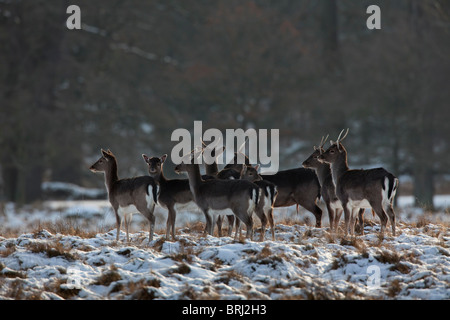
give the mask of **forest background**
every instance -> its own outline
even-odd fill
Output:
[[[450,2],[443,0],[354,1],[348,0],[227,0],[77,1],[36,0],[32,1],[0,0],[0,201],[11,201],[21,204],[42,199],[42,181],[65,181],[88,187],[103,187],[103,180],[89,172],[88,167],[100,154],[100,148],[111,149],[119,159],[119,177],[145,174],[146,166],[140,157],[142,153],[159,156],[170,151],[176,142],[170,142],[171,133],[178,128],[193,129],[194,120],[203,120],[203,128],[280,129],[280,169],[298,167],[327,133],[334,140],[342,128],[351,128],[346,141],[350,168],[382,166],[401,178],[400,194],[413,194],[418,205],[432,208],[433,194],[450,192],[450,110]],[[66,28],[67,6],[75,4],[81,8],[81,30],[70,30]],[[368,30],[366,8],[373,3],[381,8],[381,30]],[[174,176],[170,165],[165,165],[166,176]]]

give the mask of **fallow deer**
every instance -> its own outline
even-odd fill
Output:
[[[260,241],[264,241],[265,233],[265,227],[268,220],[271,229],[272,239],[274,242],[275,238],[274,228],[273,213],[273,207],[278,193],[277,188],[274,184],[268,181],[263,179],[258,173],[259,164],[254,167],[248,166],[243,166],[240,178],[254,183],[259,186],[261,192],[261,196],[255,210],[256,215],[260,218],[262,226]]]
[[[328,212],[331,232],[336,231],[343,211],[343,208],[341,202],[336,195],[334,182],[333,181],[331,171],[330,164],[319,161],[319,157],[324,151],[323,147],[328,137],[328,134],[326,138],[322,137],[319,147],[314,146],[314,152],[302,163],[303,167],[315,170],[321,187],[321,192],[322,198],[325,203]],[[359,214],[360,229],[363,230],[364,213],[365,209],[360,209]]]
[[[124,216],[125,223],[127,242],[129,241],[129,233],[128,229],[131,219],[133,213],[140,212],[143,216],[147,218],[150,224],[149,237],[149,243],[153,238],[155,219],[153,214],[159,192],[159,188],[154,179],[149,176],[142,176],[125,179],[119,179],[118,174],[118,167],[116,158],[110,150],[106,151],[102,149],[101,152],[102,156],[89,168],[93,172],[103,172],[105,176],[105,183],[108,193],[108,197],[114,211],[116,218],[117,234],[116,239],[119,240],[119,236],[122,219]]]
[[[214,228],[215,222],[218,215],[228,215],[232,213],[246,225],[247,229],[247,237],[252,239],[253,231],[253,224],[252,215],[255,208],[258,203],[260,191],[258,186],[246,180],[225,180],[217,179],[203,180],[200,173],[199,165],[194,163],[192,159],[186,160],[176,166],[175,173],[187,172],[190,186],[195,201],[206,217],[206,229],[212,236]],[[201,152],[195,151],[193,155],[195,159]],[[236,229],[235,238],[236,240],[239,232]]]
[[[164,208],[168,209],[168,215],[166,227],[166,238],[169,238],[170,231],[174,241],[175,239],[175,222],[177,213],[180,209],[185,208],[193,204],[196,206],[190,188],[188,179],[167,179],[163,172],[163,165],[167,157],[167,153],[160,157],[149,157],[143,153],[142,157],[147,164],[149,175],[160,185],[160,194],[158,198],[158,203]]]
[[[389,217],[391,223],[393,236],[395,236],[395,213],[393,209],[393,202],[399,183],[397,178],[383,168],[379,168],[364,170],[350,170],[348,166],[347,157],[347,152],[341,142],[344,140],[348,133],[348,128],[346,132],[342,137],[344,130],[342,130],[336,141],[330,141],[331,146],[323,153],[319,157],[320,161],[331,164],[331,168],[333,180],[336,187],[336,194],[343,206],[345,218],[345,235],[349,230],[352,235],[354,232],[354,224],[350,223],[353,218],[353,211],[358,208],[372,208],[381,220],[381,227],[380,234],[384,235],[385,228]]]

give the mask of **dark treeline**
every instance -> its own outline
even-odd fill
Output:
[[[192,129],[194,120],[202,120],[205,128],[273,128],[280,129],[280,157],[282,168],[299,166],[322,136],[328,134],[334,140],[342,128],[351,128],[347,141],[350,167],[382,165],[398,176],[408,173],[413,179],[413,192],[419,204],[429,205],[436,188],[436,179],[449,173],[450,93],[450,3],[445,0],[354,1],[348,0],[223,0],[100,1],[12,0],[0,2],[0,141],[1,195],[2,200],[26,203],[41,198],[41,181],[65,181],[88,186],[101,185],[102,181],[86,170],[89,163],[99,156],[100,147],[109,148],[118,156],[120,176],[146,172],[140,153],[159,155],[169,153],[175,143],[170,141],[170,134],[177,128]],[[66,29],[67,8],[71,3],[81,7],[82,30]],[[366,7],[376,3],[381,9],[381,30],[368,30]]]

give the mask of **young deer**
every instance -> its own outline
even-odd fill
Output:
[[[212,236],[217,215],[226,215],[233,214],[247,226],[247,237],[251,239],[253,234],[253,224],[252,215],[259,199],[259,187],[249,181],[241,180],[223,180],[217,179],[203,180],[200,174],[199,164],[194,164],[191,158],[191,162],[185,161],[175,167],[175,173],[187,172],[190,186],[195,201],[206,217],[206,229]],[[199,152],[194,152],[194,158],[199,157]],[[239,232],[236,229],[235,238],[236,240]]]
[[[191,204],[195,204],[190,188],[188,179],[168,179],[164,176],[163,169],[163,165],[167,157],[167,153],[160,157],[152,157],[150,158],[144,154],[142,156],[144,160],[148,165],[148,169],[149,175],[160,185],[160,194],[158,198],[158,203],[164,208],[168,209],[168,215],[166,227],[166,237],[168,240],[170,231],[172,235],[173,240],[175,240],[175,223],[177,211],[184,207],[190,206]]]
[[[108,193],[108,197],[114,211],[116,217],[117,235],[117,240],[119,240],[119,235],[122,219],[124,216],[125,223],[127,242],[129,241],[129,235],[128,228],[133,213],[139,212],[148,219],[150,223],[149,238],[149,243],[153,238],[155,219],[153,213],[159,192],[159,188],[153,178],[146,176],[141,176],[133,178],[123,179],[119,179],[117,161],[111,150],[105,151],[101,150],[102,156],[89,168],[93,172],[103,172],[105,176],[105,182]],[[130,218],[128,222],[128,215]]]
[[[218,166],[216,161],[212,162],[214,163],[209,164],[205,162],[205,175],[201,175],[203,180],[216,179],[226,179],[218,175],[219,173]],[[235,220],[236,222],[236,230],[238,227],[237,225],[239,221],[234,219],[234,214],[230,213],[232,214],[226,215],[228,222],[228,236],[231,236],[232,231]],[[222,233],[223,215],[219,215],[216,222],[218,229],[218,236],[221,237]],[[220,152],[216,155],[216,149],[211,150],[211,156],[217,159],[217,157],[225,151],[225,147],[224,146]],[[203,147],[203,152],[208,149],[208,151],[211,147],[207,145],[202,141]]]
[[[393,209],[393,202],[398,186],[398,179],[383,168],[370,169],[366,170],[350,170],[347,163],[347,152],[341,142],[348,135],[348,128],[345,134],[342,138],[343,129],[336,142],[330,141],[331,145],[326,151],[319,156],[320,161],[331,164],[332,175],[336,188],[336,194],[343,206],[345,218],[345,235],[349,230],[352,235],[354,232],[354,225],[349,223],[353,218],[354,210],[358,208],[372,208],[381,220],[381,233],[383,236],[387,222],[388,216],[391,223],[393,236],[395,236],[395,213]]]
[[[323,137],[318,147],[314,146],[314,151],[302,164],[304,168],[315,169],[321,188],[321,194],[327,208],[330,224],[330,231],[337,231],[338,224],[343,211],[342,203],[341,202],[336,195],[334,182],[333,181],[331,171],[330,164],[319,161],[319,156],[326,151],[324,151],[323,147],[328,137]],[[363,221],[365,209],[360,209],[359,216],[360,229],[363,230]]]
[[[278,193],[277,188],[274,184],[268,181],[262,179],[262,177],[258,173],[259,164],[254,167],[248,166],[243,166],[240,178],[254,183],[259,186],[260,190],[262,191],[260,199],[256,207],[255,211],[258,217],[260,218],[262,226],[260,241],[264,241],[265,233],[265,227],[268,219],[271,230],[272,236],[272,240],[275,240],[274,228],[273,213],[273,207]]]
[[[317,206],[317,202],[320,198],[320,185],[317,177],[314,171],[310,169],[299,168],[280,171],[272,175],[260,175],[262,179],[270,182],[277,186],[278,193],[273,207],[284,207],[296,205],[298,214],[298,207],[300,205],[315,215],[316,227],[321,227],[322,210]],[[237,154],[236,152],[233,161],[224,168],[218,175],[220,177],[223,171],[225,176],[235,178],[236,174],[231,172],[237,171],[242,169],[243,164],[237,164]],[[250,165],[248,157],[245,157],[245,165]],[[227,169],[231,169],[230,171],[224,172]]]

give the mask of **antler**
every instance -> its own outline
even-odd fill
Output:
[[[204,148],[203,148],[199,146],[195,146],[193,150],[190,150],[192,151],[188,153],[183,155],[181,159],[181,162],[184,163],[188,162],[189,164],[192,159],[197,159],[202,153]]]
[[[244,154],[241,152],[243,148],[244,148],[247,141],[248,141],[248,137],[246,137],[246,138],[239,148],[238,147],[237,153],[239,153]],[[234,159],[234,158],[230,160],[226,165],[230,164]]]
[[[322,138],[319,148],[323,148],[324,145],[329,136],[329,134],[327,134],[327,135],[324,139],[323,135]]]
[[[219,137],[219,138],[212,143],[211,143],[208,145],[207,146],[205,142],[204,142],[202,138],[200,138],[202,144],[204,149],[207,148],[214,148],[219,145],[222,139],[222,137]]]
[[[327,137],[326,135],[325,139],[323,135],[320,143],[319,146],[319,147],[314,146],[314,148],[313,146],[314,150],[319,150],[321,154],[322,152],[322,150],[325,143],[329,136],[327,133]]]
[[[339,135],[335,143],[336,143],[338,149],[339,151],[339,145],[341,141],[345,139],[348,133],[349,129],[348,127],[343,137],[341,138],[342,135],[345,129],[342,130]],[[331,144],[333,144],[333,141],[330,141]]]
[[[342,130],[338,137],[337,142],[342,142],[340,141],[344,140],[348,133],[349,129],[348,127],[343,137],[341,139],[341,136],[345,129]]]

